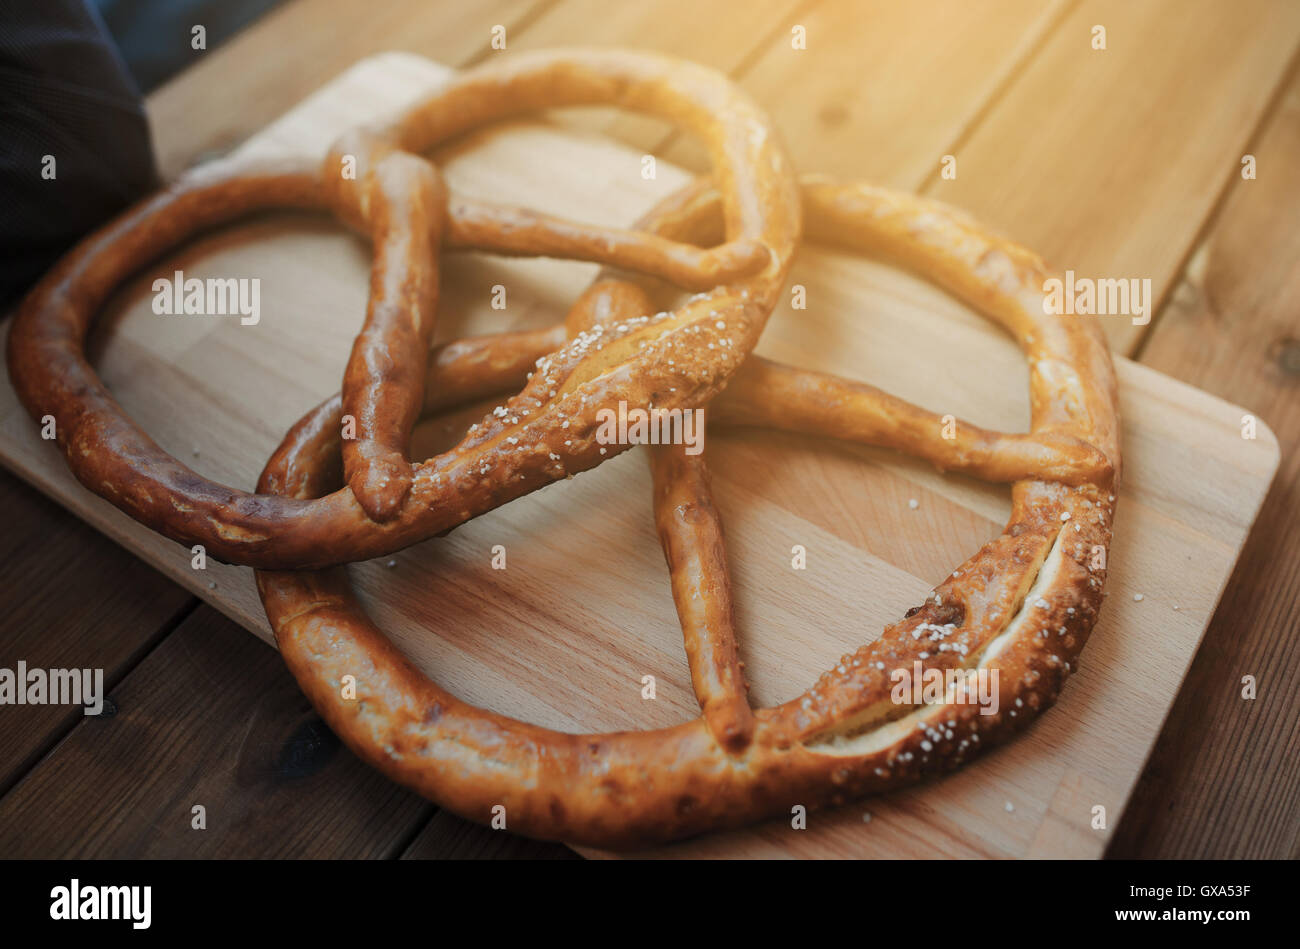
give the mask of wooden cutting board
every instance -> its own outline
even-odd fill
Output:
[[[786,820],[664,848],[661,856],[1096,857],[1106,845],[1210,618],[1278,462],[1277,442],[1261,421],[1254,441],[1241,437],[1242,409],[1120,358],[1125,465],[1110,562],[1109,598],[1081,663],[1058,704],[1019,740],[942,781],[810,816],[807,830],[793,831]],[[663,727],[697,715],[664,565],[652,525],[648,469],[636,449],[570,481],[558,483],[396,557],[356,565],[351,572],[376,619],[427,672],[471,702],[555,728],[580,731]],[[114,298],[93,341],[92,357],[122,404],[165,448],[208,477],[249,489],[290,423],[336,388],[365,304],[370,248],[321,217],[272,214],[209,235],[143,271]],[[764,432],[710,433],[709,454],[737,589],[740,634],[755,703],[773,705],[797,695],[843,654],[874,638],[982,544],[999,533],[1010,508],[1009,489],[947,475],[889,452]],[[933,288],[879,264],[810,247],[801,252],[792,281],[806,287],[807,310],[777,310],[758,350],[767,356],[867,380],[935,411],[1014,432],[1028,425],[1027,368],[1018,350],[997,330]],[[453,189],[604,224],[625,226],[687,178],[662,161],[653,180],[643,179],[641,154],[612,142],[539,122],[483,133],[438,155]],[[150,533],[78,485],[17,403],[8,382],[0,386],[0,455],[9,467],[256,634],[271,639],[249,569],[212,564],[193,571],[189,550]],[[591,265],[464,256],[447,259],[440,338],[545,324],[558,318],[595,272]],[[322,153],[337,131],[396,109],[445,80],[448,70],[415,56],[394,54],[364,60],[243,146],[249,151]],[[154,315],[151,281],[180,269],[188,276],[260,277],[261,321]],[[426,453],[447,445],[479,410],[422,425],[416,445]],[[807,569],[791,569],[792,546],[807,548]],[[495,545],[506,548],[506,570],[490,566]],[[656,677],[656,699],[641,698],[645,675]],[[490,307],[496,285],[506,287],[506,309]],[[1105,828],[1092,827],[1095,805],[1105,807]]]

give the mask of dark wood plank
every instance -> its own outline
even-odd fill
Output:
[[[1283,97],[1249,150],[1257,159],[1258,179],[1238,181],[1203,241],[1140,358],[1148,365],[1246,407],[1271,426],[1282,448],[1282,463],[1273,487],[1109,851],[1111,856],[1273,858],[1300,857],[1300,544],[1300,318],[1300,227],[1300,180],[1295,159],[1300,152],[1300,72],[1293,72]],[[1254,701],[1242,698],[1242,676],[1254,675],[1258,691]]]
[[[203,605],[113,690],[114,716],[85,719],[0,802],[0,853],[13,857],[394,857],[431,815],[433,806],[385,779],[346,750],[316,716],[273,650],[210,608]],[[206,830],[191,828],[193,806],[206,808]]]
[[[449,812],[440,810],[430,820],[402,855],[402,859],[580,859],[578,854],[561,844],[536,841],[502,830],[494,830],[465,820]]]
[[[106,688],[117,681],[197,602],[188,593],[10,473],[0,471],[0,505],[5,529],[0,532],[0,563],[5,564],[0,592],[0,667],[15,670],[20,659],[30,668],[102,669]],[[0,794],[9,787],[64,734],[86,716],[80,705],[0,705]]]

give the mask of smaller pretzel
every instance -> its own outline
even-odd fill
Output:
[[[386,127],[359,132],[338,142],[322,168],[295,161],[280,169],[223,163],[204,167],[85,239],[31,291],[11,328],[8,353],[10,375],[21,402],[35,419],[53,415],[57,440],[77,480],[149,528],[223,561],[268,568],[318,567],[384,555],[439,533],[548,483],[594,467],[623,449],[567,438],[571,429],[593,429],[597,405],[654,395],[663,408],[691,408],[712,399],[755,343],[780,291],[800,230],[798,187],[766,116],[723,75],[675,59],[625,50],[557,50],[514,56],[463,74]],[[251,494],[209,481],[171,457],[126,416],[83,357],[86,333],[105,298],[125,277],[181,241],[205,230],[265,208],[333,209],[348,225],[376,238],[370,304],[345,374],[343,400],[359,436],[344,452],[351,489],[310,500]],[[709,290],[666,312],[573,341],[509,406],[509,415],[490,420],[447,453],[413,466],[405,456],[409,432],[422,402],[426,353],[434,326],[440,234],[452,246],[513,254],[562,255],[627,267]],[[699,135],[711,153],[724,213],[726,243],[708,250],[638,233],[586,226],[446,195],[436,170],[415,155],[483,124],[542,108],[605,103],[664,117]],[[341,178],[342,158],[356,159],[356,180]],[[682,355],[670,365],[660,357],[669,348]]]

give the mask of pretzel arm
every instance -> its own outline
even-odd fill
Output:
[[[668,568],[694,689],[709,729],[721,746],[734,754],[742,752],[752,739],[756,721],[748,703],[735,634],[734,611],[720,516],[712,500],[707,468],[701,455],[687,455],[684,445],[658,445],[650,447],[655,520]],[[630,281],[602,276],[577,300],[566,319],[567,332],[574,336],[600,325],[609,326],[645,313],[653,307],[643,289]]]
[[[450,249],[474,249],[512,256],[542,256],[594,262],[660,277],[688,290],[700,291],[726,284],[756,272],[769,261],[769,253],[760,243],[742,238],[707,250],[649,233],[578,223],[520,208],[503,206],[457,197],[450,202],[446,246]]]
[[[714,408],[713,419],[721,423],[757,425],[893,448],[934,463],[939,469],[958,471],[993,482],[1011,482],[1028,479],[1062,482],[1073,486],[1099,477],[1109,469],[1109,461],[1102,452],[1077,437],[1055,432],[1015,434],[990,431],[961,420],[951,420],[952,438],[943,437],[946,419],[869,385],[814,371],[796,369],[758,357],[750,357]]]
[[[753,738],[755,719],[749,703],[735,632],[734,607],[720,516],[713,502],[708,470],[702,455],[688,455],[682,445],[659,445],[650,449],[655,519],[670,574],[673,595],[682,630],[693,686],[709,729],[720,745],[733,754],[743,751]]]
[[[755,721],[748,702],[734,629],[734,611],[720,517],[713,504],[707,469],[701,456],[685,454],[684,446],[655,446],[650,450],[656,523],[667,563],[695,691],[711,733],[731,753],[742,752],[752,739]],[[573,306],[565,324],[533,331],[499,334],[456,341],[439,346],[430,356],[425,401],[426,414],[474,399],[506,391],[520,383],[537,360],[557,350],[569,333],[575,335],[599,324],[611,324],[643,313],[652,307],[640,288],[627,281],[602,280],[593,285]],[[336,399],[315,409],[316,423],[305,426],[311,430],[326,427]],[[300,488],[297,470],[293,467],[277,489]],[[313,491],[324,491],[324,484],[310,486]]]
[[[375,522],[389,521],[403,505],[415,474],[408,456],[410,434],[423,406],[426,355],[436,321],[440,252],[448,195],[440,173],[432,164],[397,149],[391,136],[368,129],[354,129],[337,138],[321,165],[321,181],[331,207],[342,221],[371,238],[374,250],[366,315],[351,351],[342,384],[343,456],[345,477],[364,513]]]
[[[539,329],[500,333],[451,341],[438,345],[429,353],[425,386],[423,414],[428,415],[519,388],[526,382],[537,361],[560,348],[567,339],[564,324]]]
[[[723,75],[667,57],[626,50],[554,50],[519,54],[461,74],[378,129],[360,130],[337,144],[322,164],[295,159],[232,159],[205,166],[86,237],[30,291],[10,326],[6,357],[12,383],[27,413],[42,424],[52,424],[58,448],[80,482],[147,527],[187,546],[202,544],[210,557],[251,566],[297,570],[368,559],[418,542],[557,480],[594,468],[617,453],[594,443],[595,413],[621,401],[690,409],[714,398],[755,344],[777,299],[800,235],[802,215],[794,175],[767,116]],[[696,135],[709,151],[726,240],[759,244],[768,252],[760,270],[664,310],[574,341],[536,370],[528,388],[479,424],[454,448],[412,467],[408,490],[403,491],[410,408],[423,405],[427,346],[397,345],[380,331],[377,342],[402,361],[399,386],[368,378],[350,389],[365,411],[352,414],[373,446],[389,450],[398,478],[358,476],[358,490],[342,487],[325,497],[271,497],[211,481],[171,456],[122,410],[85,358],[86,335],[112,289],[185,239],[253,212],[283,207],[325,210],[368,237],[378,234],[385,209],[373,176],[387,149],[415,156],[490,123],[544,108],[607,104],[659,116]],[[406,276],[434,275],[419,269],[417,245],[439,246],[434,213],[392,252],[412,266]],[[380,297],[392,303],[419,293],[390,270],[372,272],[372,283],[391,280]],[[352,478],[372,460],[350,443]],[[429,326],[408,316],[407,334],[427,341]],[[382,388],[394,389],[392,405],[371,398]],[[392,222],[418,220],[398,204]],[[654,214],[635,226],[656,233]]]

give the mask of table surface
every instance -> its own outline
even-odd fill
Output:
[[[817,0],[672,0],[612,5],[600,0],[446,0],[358,5],[345,0],[291,0],[216,50],[194,52],[195,63],[148,100],[157,152],[165,176],[232,148],[357,59],[397,48],[461,66],[526,48],[581,44],[647,46],[729,72],[773,114],[799,167],[908,188],[954,203],[1038,250],[1061,271],[1150,278],[1157,303],[1149,326],[1108,326],[1115,350],[1258,413],[1283,446],[1279,474],[1108,853],[1144,857],[1300,857],[1300,513],[1296,447],[1300,439],[1300,97],[1300,5],[1288,0],[991,0],[977,5],[938,0],[905,4]],[[94,718],[55,705],[11,707],[0,741],[0,853],[10,855],[5,828],[41,826],[42,856],[565,857],[569,850],[473,826],[410,794],[359,763],[320,723],[273,651],[11,475],[0,474],[5,576],[0,644],[33,667],[102,666],[116,714]],[[701,163],[693,144],[653,121],[595,110],[562,118],[691,167]],[[192,804],[206,805],[209,833],[190,831]],[[507,50],[492,50],[492,29],[506,27]],[[792,49],[793,28],[803,27],[807,49]],[[1256,699],[1240,695],[1247,674],[1256,681]],[[956,161],[956,179],[940,174],[948,155]],[[1100,25],[1106,49],[1093,49]]]

